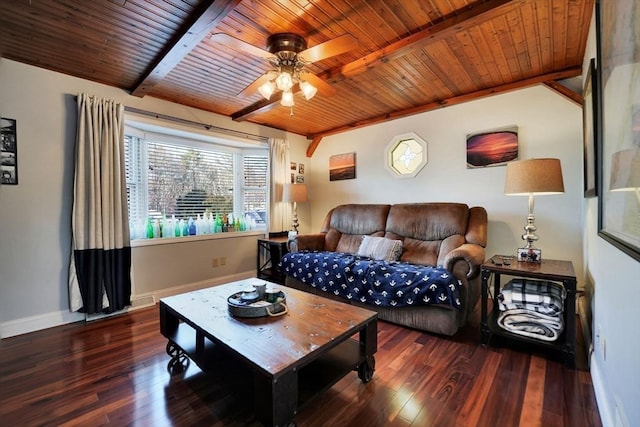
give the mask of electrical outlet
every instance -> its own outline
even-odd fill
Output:
[[[226,265],[226,257],[221,257],[220,260],[220,265],[222,265],[222,266]]]
[[[606,361],[606,340],[602,332],[601,327],[600,325],[597,325],[596,332],[597,343],[600,353],[602,357],[603,361]]]
[[[216,268],[217,267],[219,266],[219,259],[217,258],[213,258],[212,261],[212,267]]]

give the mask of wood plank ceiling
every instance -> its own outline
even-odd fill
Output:
[[[593,0],[214,0],[0,0],[0,56],[5,58],[121,88],[137,96],[151,96],[291,132],[313,139],[310,154],[323,136],[496,93],[535,84],[545,84],[580,102],[580,97],[557,85],[556,80],[579,76],[593,7]],[[320,93],[309,101],[297,92],[293,109],[280,105],[280,92],[267,101],[258,94],[238,96],[243,89],[273,67],[267,61],[211,38],[212,34],[223,33],[265,50],[268,35],[289,31],[304,36],[309,48],[348,33],[358,41],[356,49],[307,65],[306,69],[335,88],[334,94]]]

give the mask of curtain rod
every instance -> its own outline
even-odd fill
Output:
[[[198,127],[202,127],[206,130],[212,130],[229,135],[238,136],[257,141],[264,142],[268,142],[268,137],[252,134],[203,123],[180,118],[163,114],[148,111],[132,107],[125,106],[125,111],[129,112],[153,117],[157,119],[162,119],[179,123]]]

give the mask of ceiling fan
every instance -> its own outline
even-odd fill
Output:
[[[299,88],[307,100],[311,99],[319,90],[323,93],[334,93],[335,89],[323,80],[305,70],[305,65],[318,61],[349,51],[356,47],[358,43],[356,39],[348,33],[336,38],[309,48],[304,37],[298,34],[285,32],[273,34],[268,37],[265,50],[257,47],[224,33],[212,34],[211,39],[233,49],[238,50],[269,61],[273,68],[264,74],[240,92],[238,96],[249,96],[258,91],[264,98],[269,99],[276,90],[282,91],[281,105],[290,107],[294,105],[293,94]]]

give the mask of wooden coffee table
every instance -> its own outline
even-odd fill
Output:
[[[291,424],[298,408],[317,393],[329,388],[348,373],[354,369],[365,383],[371,380],[375,365],[374,354],[377,350],[377,313],[347,304],[275,284],[286,294],[288,313],[280,317],[234,318],[228,312],[227,297],[265,281],[258,279],[248,279],[161,299],[160,304],[160,332],[168,339],[167,352],[172,358],[169,364],[170,370],[179,368],[191,359],[203,370],[213,375],[225,367],[218,354],[223,353],[242,363],[253,372],[253,405],[257,418],[266,425],[282,426]]]

